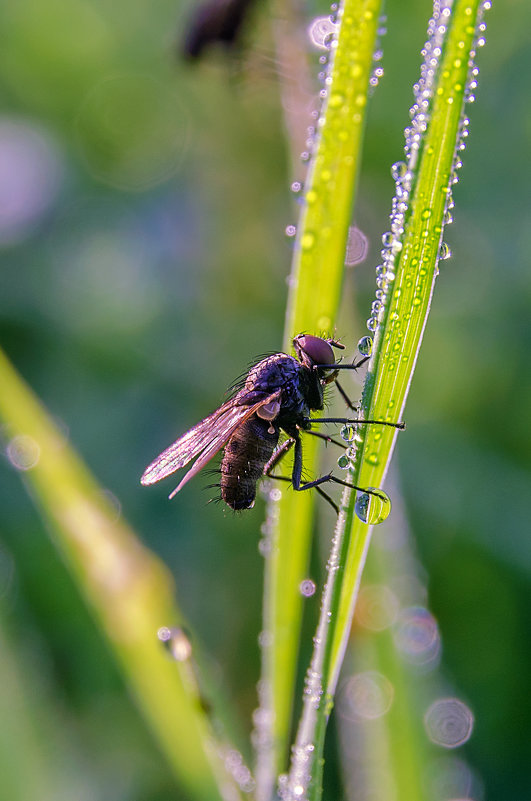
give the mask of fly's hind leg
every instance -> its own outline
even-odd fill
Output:
[[[273,475],[272,471],[287,453],[296,443],[295,438],[289,438],[275,451],[270,459],[266,464],[264,468],[264,475],[272,479],[279,480],[293,484],[293,478],[282,476]],[[317,485],[315,489],[332,507],[337,515],[339,512],[339,508],[329,495]],[[343,447],[342,444],[325,435],[320,434],[316,432],[306,432],[328,441],[333,442]]]
[[[360,487],[349,482],[344,481],[336,477],[331,473],[309,482],[302,483],[302,446],[300,436],[294,439],[295,450],[292,477],[292,482],[293,488],[297,491],[301,491],[313,488],[319,489],[319,486],[327,482],[332,482],[361,492],[370,494],[382,498],[382,496],[379,492]]]

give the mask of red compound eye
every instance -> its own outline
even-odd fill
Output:
[[[298,357],[303,364],[326,365],[335,363],[335,358],[332,346],[328,341],[316,336],[308,335],[300,335],[294,338],[294,346]]]

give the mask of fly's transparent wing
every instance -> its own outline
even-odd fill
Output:
[[[196,462],[186,474],[176,489],[170,494],[171,499],[227,442],[240,425],[265,405],[278,400],[280,390],[251,405],[241,405],[241,396],[236,396],[188,431],[158,456],[146,469],[141,478],[141,484],[148,485],[155,483],[167,477],[197,457]]]

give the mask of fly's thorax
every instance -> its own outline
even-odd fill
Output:
[[[252,367],[247,376],[244,389],[248,397],[254,393],[258,395],[268,395],[281,388],[289,381],[295,380],[301,366],[297,360],[286,354],[278,353],[265,358]]]

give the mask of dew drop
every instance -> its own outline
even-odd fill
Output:
[[[350,466],[350,461],[346,453],[343,453],[337,460],[337,464],[340,469],[346,469]]]
[[[355,226],[350,226],[348,235],[345,259],[345,266],[354,266],[364,261],[368,252],[368,240],[364,233],[358,228]]]
[[[359,341],[357,347],[360,354],[364,356],[368,356],[372,354],[373,341],[372,337],[368,336],[363,336]]]
[[[404,658],[411,664],[426,670],[436,667],[440,656],[441,646],[441,640],[436,618],[423,606],[412,606],[404,609],[400,612],[395,629],[394,636],[395,645]]]
[[[369,487],[368,489],[377,494],[370,494],[367,492],[360,492],[356,500],[355,509],[355,513],[361,521],[370,525],[375,525],[380,523],[387,519],[391,510],[391,502],[387,494],[380,490]]]
[[[316,585],[314,581],[310,579],[305,579],[300,583],[299,588],[300,593],[305,597],[310,597],[314,595],[316,591]]]
[[[443,242],[442,241],[439,251],[439,259],[444,260],[445,260],[451,257],[452,253],[450,248],[447,243]]]
[[[35,467],[38,463],[40,459],[41,451],[40,447],[36,440],[29,435],[21,434],[12,438],[7,445],[6,450],[7,457],[13,466],[19,470],[25,472]]]
[[[343,440],[347,442],[353,441],[355,437],[356,431],[355,426],[347,424],[341,428],[340,435]]]
[[[311,232],[307,232],[302,235],[300,242],[302,250],[310,250],[313,246],[315,242],[315,235]]]
[[[392,165],[391,170],[391,175],[393,179],[397,182],[401,181],[405,175],[407,171],[407,164],[402,161],[397,161]]]
[[[436,700],[428,709],[424,717],[424,724],[429,738],[435,743],[446,748],[455,748],[466,742],[471,736],[474,724],[474,716],[469,707],[459,699],[451,697]]]
[[[338,693],[337,709],[339,714],[348,719],[355,719],[375,720],[385,715],[391,707],[394,699],[394,686],[384,675],[376,671],[364,671],[351,676],[340,689]]]
[[[308,34],[311,44],[320,49],[329,49],[334,35],[338,29],[338,25],[332,21],[330,15],[319,17],[314,19],[308,28]]]
[[[157,633],[158,639],[163,643],[171,655],[176,661],[183,662],[190,658],[192,653],[192,644],[186,632],[181,627],[161,627]]]
[[[335,93],[330,96],[329,103],[329,107],[333,108],[337,108],[341,107],[344,103],[344,98],[342,94],[339,93]]]

